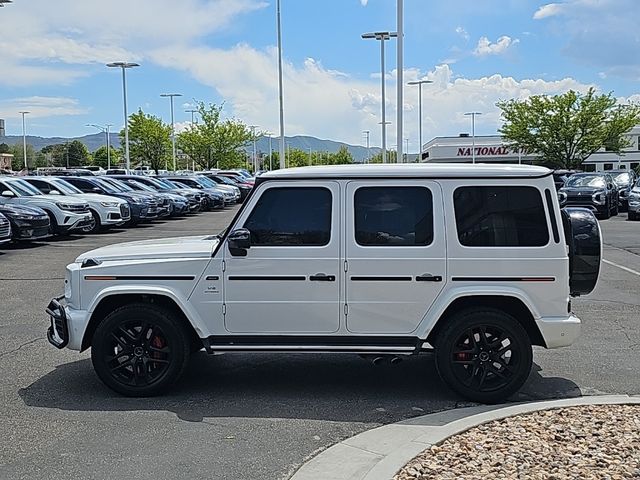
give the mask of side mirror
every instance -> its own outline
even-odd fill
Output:
[[[2,192],[1,196],[4,197],[10,198],[15,197],[15,195],[12,191],[8,190],[6,190]]]
[[[49,194],[52,195],[61,195],[61,193],[57,190],[50,190]]]
[[[249,249],[251,245],[250,236],[250,231],[247,229],[241,228],[243,229],[238,229],[231,232],[228,238],[228,245],[231,255],[236,256],[247,256],[247,249]]]

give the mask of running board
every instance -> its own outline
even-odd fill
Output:
[[[258,336],[253,335],[241,336],[213,336],[201,340],[207,352],[211,354],[221,352],[261,352],[284,353],[343,353],[411,355],[431,350],[422,345],[426,343],[416,337],[337,336]]]

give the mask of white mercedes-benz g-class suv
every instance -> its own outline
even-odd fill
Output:
[[[124,395],[145,396],[162,392],[184,372],[190,352],[204,348],[207,352],[349,353],[388,358],[432,352],[441,379],[462,397],[481,402],[496,402],[516,392],[528,378],[532,365],[532,345],[553,349],[572,344],[580,333],[580,321],[571,310],[571,297],[591,293],[597,281],[602,250],[599,226],[592,213],[585,209],[560,210],[550,169],[529,166],[419,165],[361,165],[288,169],[260,175],[251,194],[226,230],[218,235],[154,240],[113,245],[85,253],[67,267],[64,295],[50,302],[48,339],[53,345],[82,351],[90,347],[95,370],[105,384]]]

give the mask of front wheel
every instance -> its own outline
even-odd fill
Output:
[[[628,210],[628,220],[633,221],[634,221],[638,219],[638,214],[630,210]]]
[[[97,328],[93,336],[91,356],[94,369],[101,380],[109,387],[115,391],[126,396],[142,397],[151,396],[161,393],[177,380],[185,369],[190,352],[190,339],[179,319],[167,311],[157,306],[146,304],[134,304],[119,308],[104,318]]]
[[[495,403],[504,400],[517,391],[525,382],[530,374],[533,358],[531,342],[527,333],[520,323],[512,316],[499,310],[482,308],[463,311],[452,317],[436,339],[436,367],[443,381],[457,393],[469,400],[482,403]]]
[[[92,220],[90,225],[82,229],[83,234],[84,233],[96,233],[100,231],[102,227],[102,226],[99,214],[93,210],[89,210],[92,216]]]

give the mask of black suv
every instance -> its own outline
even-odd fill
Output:
[[[619,195],[618,196],[618,203],[620,211],[627,211],[628,207],[629,193],[635,184],[637,177],[633,170],[615,170],[609,172],[618,188]]]
[[[618,202],[618,188],[612,177],[609,173],[597,172],[593,173],[579,173],[571,175],[566,181],[564,186],[558,192],[559,201],[562,208],[570,206],[584,207],[591,210],[602,218],[606,219],[613,215],[617,215],[619,211]]]

